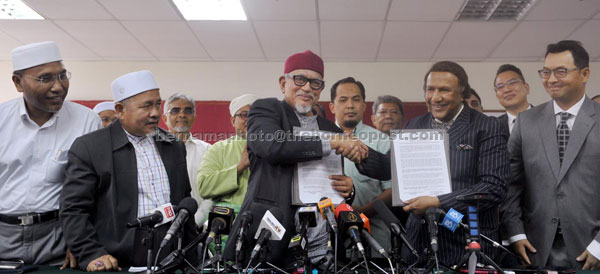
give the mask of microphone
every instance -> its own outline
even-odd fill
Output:
[[[363,223],[360,217],[353,211],[352,207],[344,203],[339,205],[335,212],[338,219],[339,225],[344,233],[349,237],[356,246],[359,252],[364,256],[365,252],[364,248],[360,239],[360,231],[363,227]]]
[[[175,216],[174,212],[173,207],[170,202],[166,204],[162,205],[153,210],[153,213],[145,216],[144,217],[140,217],[126,224],[127,228],[131,228],[136,227],[140,228],[153,226],[156,227],[173,220]]]
[[[419,258],[417,250],[412,246],[408,240],[405,235],[405,231],[400,222],[383,201],[379,199],[374,201],[373,206],[377,213],[386,224],[394,235],[399,236],[404,245],[408,248],[413,255]]]
[[[245,211],[239,216],[240,220],[240,224],[239,231],[237,236],[235,254],[236,252],[236,257],[240,254],[243,243],[243,238],[246,232],[246,229],[253,220],[253,216],[251,211]]]
[[[181,200],[178,207],[178,213],[166,234],[160,245],[161,248],[167,245],[168,241],[173,237],[182,225],[186,222],[190,215],[193,216],[198,209],[198,205],[195,199],[190,197],[186,197]]]
[[[364,228],[361,232],[361,234],[367,241],[369,245],[385,258],[389,258],[389,256],[385,249],[374,239],[370,233],[370,222],[368,218],[362,212],[360,215],[363,221],[363,228]]]
[[[205,245],[209,245],[214,239],[217,234],[228,234],[230,230],[233,220],[235,213],[233,209],[227,207],[215,206],[209,213],[209,220],[208,227],[210,227],[210,231],[206,240]]]
[[[338,227],[334,216],[334,212],[335,208],[334,207],[331,199],[326,197],[322,197],[318,204],[318,207],[324,220],[325,219],[326,219],[329,225],[329,226],[334,233],[338,233],[337,232]]]
[[[315,227],[316,225],[317,207],[313,206],[306,206],[298,209],[298,218],[301,225],[300,232],[292,237],[288,246],[288,248],[294,256],[301,257],[304,253],[307,242],[306,236],[306,232],[308,227]]]
[[[266,211],[259,225],[257,232],[254,237],[257,241],[255,246],[251,253],[250,260],[251,261],[257,256],[262,248],[265,244],[267,240],[276,240],[278,241],[282,239],[286,231],[286,230],[280,222],[279,220],[283,220],[283,215],[280,209],[274,207]]]
[[[428,229],[430,240],[430,244],[433,252],[437,252],[438,250],[438,235],[437,237],[438,231],[437,227],[438,225],[437,219],[439,216],[439,212],[435,209],[437,208],[428,208],[425,214],[428,225]]]

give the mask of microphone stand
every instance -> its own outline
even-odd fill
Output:
[[[202,267],[203,268],[210,265],[214,265],[216,262],[216,273],[221,272],[220,266],[222,262],[223,264],[223,271],[226,269],[225,264],[223,261],[222,246],[221,234],[217,234],[214,239],[215,249],[215,255],[208,260]]]
[[[176,269],[180,269],[183,273],[183,269],[186,265],[190,269],[196,274],[200,274],[200,272],[190,261],[185,258],[186,254],[193,248],[197,248],[198,244],[207,236],[208,232],[204,231],[193,240],[186,246],[182,249],[175,250],[160,262],[161,267],[155,272],[156,274],[171,273]]]
[[[269,250],[268,244],[265,244],[261,250],[260,252],[259,259],[259,263],[250,270],[252,271],[247,271],[247,273],[254,273],[254,270],[259,268],[262,264],[266,264],[266,265],[275,269],[285,274],[289,274],[289,273],[269,262],[268,263],[267,257]]]
[[[154,230],[153,226],[147,226],[144,228],[148,231],[147,233],[147,237],[142,238],[142,242],[147,248],[147,268],[146,273],[148,274],[152,274],[153,253],[154,249]],[[158,253],[157,256],[159,255]]]

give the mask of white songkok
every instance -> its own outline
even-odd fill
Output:
[[[103,111],[110,110],[115,111],[114,102],[110,101],[106,101],[108,102],[102,102],[97,104],[93,109],[94,112],[98,114]]]
[[[246,94],[241,96],[240,96],[233,99],[230,103],[229,109],[232,118],[238,110],[243,107],[247,105],[251,105],[258,99],[260,99],[260,97],[256,95],[252,94]]]
[[[112,83],[113,98],[115,102],[119,102],[123,100],[133,96],[150,90],[159,89],[157,84],[151,71],[147,70],[138,71],[129,73],[121,76],[114,80]]]
[[[32,43],[17,47],[12,50],[11,55],[13,66],[13,71],[17,71],[34,67],[40,65],[58,61],[62,61],[62,58],[58,48],[55,42],[49,41],[45,41],[47,42]]]

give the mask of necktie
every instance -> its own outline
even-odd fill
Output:
[[[432,124],[431,122],[432,129],[444,129],[447,131],[451,127],[452,123],[452,121],[448,122],[444,122],[438,121],[434,119],[432,119]]]
[[[567,145],[569,138],[570,130],[566,122],[570,118],[571,114],[566,112],[560,112],[560,121],[557,128],[557,137],[559,152],[559,157],[561,165],[562,165],[563,158],[567,147]]]

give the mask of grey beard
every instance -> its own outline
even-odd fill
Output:
[[[312,106],[303,106],[298,103],[296,103],[295,107],[296,111],[297,111],[302,114],[306,114],[311,111],[312,111]]]
[[[190,129],[191,128],[182,126],[180,127],[174,127],[173,130],[178,133],[186,133],[190,131]]]

